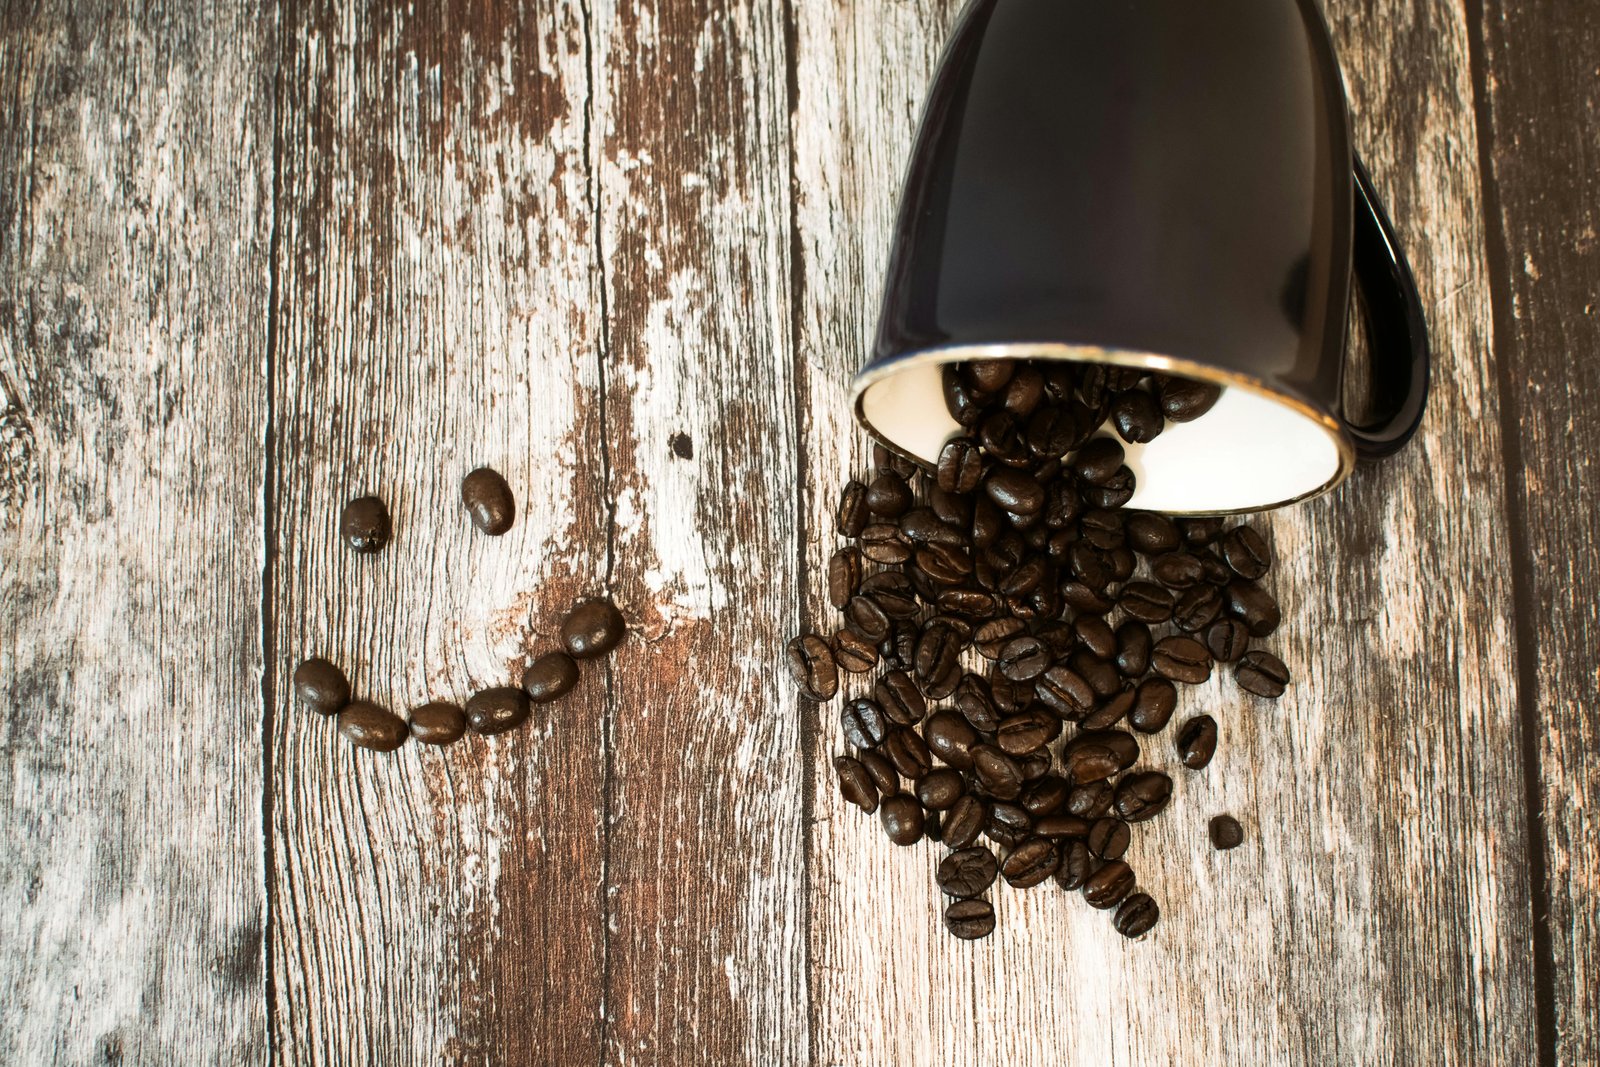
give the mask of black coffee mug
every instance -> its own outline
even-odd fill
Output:
[[[1366,174],[1353,156],[1342,80],[1326,26],[1309,0],[976,0],[962,15],[930,90],[902,195],[874,352],[852,385],[859,419],[894,450],[927,463],[959,428],[943,405],[942,365],[978,358],[1061,359],[1138,368],[1220,384],[1224,393],[1210,413],[1127,450],[1139,486],[1129,507],[1193,514],[1261,510],[1313,496],[1341,482],[1358,459],[1390,455],[1411,437],[1423,416],[1430,372],[1426,330],[1414,281]],[[1354,426],[1339,414],[1352,265],[1360,285],[1371,341],[1375,406],[1389,414],[1373,425]]]

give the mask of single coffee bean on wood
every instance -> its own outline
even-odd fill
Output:
[[[831,648],[826,640],[812,632],[792,639],[786,649],[788,666],[792,677],[804,696],[815,701],[828,701],[836,694],[838,686],[838,668]]]
[[[389,752],[399,748],[409,735],[409,728],[405,721],[382,707],[367,701],[352,701],[339,712],[337,723],[340,734],[353,745],[379,752]]]
[[[851,599],[844,608],[844,615],[848,624],[864,636],[875,642],[881,641],[891,633],[890,619],[878,599],[864,593]]]
[[[993,852],[985,846],[962,848],[947,855],[939,864],[936,871],[935,880],[942,892],[955,898],[968,898],[975,897],[984,892],[992,885],[999,871],[999,864]]]
[[[1103,910],[1114,907],[1129,895],[1135,884],[1135,876],[1130,866],[1123,860],[1113,860],[1100,867],[1083,882],[1082,890],[1085,900],[1093,907]]]
[[[1120,723],[1137,705],[1137,690],[1128,686],[1097,706],[1095,710],[1083,720],[1081,725],[1084,729],[1095,730],[1108,728]]]
[[[1268,636],[1275,631],[1281,620],[1281,611],[1275,599],[1261,586],[1243,579],[1235,579],[1227,584],[1226,593],[1228,609],[1245,623],[1252,636],[1259,638]]]
[[[301,662],[293,671],[293,684],[297,699],[308,709],[326,716],[336,714],[348,704],[350,699],[350,686],[343,672],[331,662],[322,658],[311,658]]]
[[[524,691],[534,703],[544,703],[556,700],[573,689],[579,680],[579,669],[575,660],[565,652],[552,651],[539,656],[524,672],[520,683]]]
[[[848,756],[837,756],[833,762],[839,782],[839,788],[842,798],[869,814],[875,813],[880,799],[879,791],[870,774],[861,762]]]
[[[626,632],[626,624],[619,610],[609,599],[589,598],[576,603],[562,623],[560,631],[563,643],[568,653],[579,659],[591,658],[609,653],[621,642]]]
[[[1242,827],[1236,819],[1229,815],[1220,815],[1211,819],[1208,827],[1209,837],[1214,848],[1218,850],[1231,850],[1243,842]]]
[[[1063,759],[1072,750],[1083,747],[1092,746],[1102,747],[1113,753],[1116,758],[1119,769],[1128,769],[1138,760],[1140,750],[1137,739],[1127,732],[1118,730],[1084,730],[1075,736],[1063,749]]]
[[[869,511],[866,501],[866,486],[858,481],[852,480],[843,487],[836,514],[837,531],[843,536],[853,538],[860,536],[868,521]]]
[[[1027,888],[1037,885],[1056,872],[1060,858],[1056,844],[1053,840],[1038,836],[1033,836],[1024,840],[1008,854],[1002,866],[1002,871],[1007,882],[1017,888]]]
[[[907,726],[914,726],[921,722],[926,712],[926,701],[911,677],[901,671],[889,671],[875,684],[873,696],[878,705],[892,722]]]
[[[857,592],[861,585],[863,568],[861,553],[856,547],[847,547],[836,550],[830,559],[828,569],[828,587],[830,604],[837,609],[842,609]]]
[[[369,554],[378,552],[388,544],[392,535],[392,526],[389,513],[383,501],[375,496],[364,496],[350,500],[342,510],[340,521],[340,535],[347,546],[358,553]]]
[[[1191,546],[1202,546],[1212,544],[1225,529],[1225,520],[1215,516],[1179,518],[1177,522],[1185,543]]]
[[[1277,656],[1263,650],[1254,650],[1244,654],[1237,666],[1235,676],[1240,687],[1255,695],[1270,699],[1281,697],[1289,680],[1289,670]]]
[[[410,732],[415,739],[422,743],[439,746],[451,744],[463,737],[467,725],[465,713],[459,706],[446,702],[430,702],[411,710]]]
[[[1158,641],[1152,651],[1151,664],[1156,673],[1172,681],[1190,684],[1200,684],[1209,678],[1211,670],[1210,654],[1203,645],[1189,637],[1169,636]]]
[[[521,725],[530,715],[531,705],[528,695],[519,688],[507,687],[494,687],[476,693],[466,704],[466,713],[469,726],[476,733],[487,736],[502,733]]]
[[[1136,688],[1133,706],[1128,715],[1129,725],[1143,733],[1157,733],[1167,725],[1176,707],[1177,691],[1173,683],[1163,678],[1147,678]]]
[[[1201,584],[1184,591],[1176,598],[1171,619],[1179,630],[1189,633],[1196,633],[1211,625],[1223,611],[1223,599],[1221,594],[1213,585]]]
[[[915,844],[922,837],[924,828],[924,812],[920,803],[914,798],[905,794],[898,794],[882,801],[879,807],[879,818],[885,833],[894,844],[904,846]]]
[[[888,736],[890,724],[879,705],[870,699],[858,698],[847,702],[841,711],[841,725],[847,741],[859,749],[872,749],[878,747]]]
[[[1250,580],[1257,580],[1263,577],[1270,568],[1272,559],[1270,550],[1264,538],[1250,525],[1241,525],[1229,531],[1220,538],[1218,544],[1222,556],[1228,567],[1241,577]]]
[[[944,916],[945,925],[952,935],[963,940],[975,940],[988,936],[995,929],[995,914],[992,906],[988,901],[980,899],[962,899],[954,901],[945,909]]]
[[[1113,925],[1117,932],[1128,938],[1136,938],[1148,932],[1158,922],[1160,913],[1158,905],[1147,893],[1136,893],[1126,898],[1115,913]]]
[[[1165,808],[1170,800],[1172,789],[1172,779],[1163,772],[1152,771],[1125,776],[1116,787],[1114,805],[1118,815],[1126,822],[1140,822],[1153,818]]]
[[[1248,629],[1242,621],[1230,616],[1215,620],[1206,631],[1205,642],[1208,650],[1217,662],[1235,662],[1246,652],[1250,638]]]
[[[1037,678],[1050,668],[1051,660],[1049,649],[1037,638],[1031,635],[1025,635],[1014,639],[1003,648],[996,662],[997,668],[1002,675],[1011,681],[1020,682],[1030,681]]]
[[[879,646],[849,627],[844,627],[835,632],[832,643],[835,661],[838,668],[848,673],[859,674],[868,672],[877,666],[880,657]]]
[[[1218,729],[1215,720],[1210,715],[1200,715],[1187,720],[1179,731],[1176,741],[1180,761],[1188,768],[1197,770],[1206,766],[1213,757],[1218,739]]]
[[[1153,639],[1149,626],[1136,620],[1130,620],[1121,624],[1116,631],[1116,648],[1114,661],[1119,671],[1128,678],[1139,678],[1149,670]]]
[[[486,466],[472,471],[463,479],[460,490],[461,499],[474,526],[489,536],[501,536],[513,526],[515,514],[515,500],[509,485],[497,471]]]
[[[1127,583],[1122,589],[1117,602],[1122,611],[1131,618],[1150,624],[1162,623],[1172,618],[1174,609],[1174,597],[1171,591],[1151,582],[1135,581]]]

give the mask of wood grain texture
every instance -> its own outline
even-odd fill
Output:
[[[1205,709],[1221,722],[1225,749],[1203,774],[1182,773],[1171,811],[1136,835],[1131,859],[1166,914],[1145,942],[1125,944],[1102,916],[1052,890],[996,893],[1001,925],[990,942],[959,946],[937,928],[933,848],[891,849],[873,823],[839,802],[825,758],[839,749],[834,706],[823,709],[811,754],[816,807],[811,839],[815,1063],[952,1063],[1526,1063],[1533,1047],[1533,982],[1509,577],[1498,561],[1505,518],[1496,383],[1491,362],[1467,27],[1460,11],[1398,0],[1328,5],[1350,82],[1359,144],[1393,207],[1424,291],[1437,349],[1436,393],[1421,438],[1395,462],[1362,472],[1331,497],[1265,519],[1281,561],[1274,580],[1287,612],[1273,643],[1300,678],[1278,705],[1248,699],[1226,678],[1186,694],[1179,717]],[[812,459],[807,541],[812,574],[835,542],[825,511],[845,471],[863,465],[860,441],[851,444],[843,382],[869,341],[892,204],[884,176],[901,172],[920,88],[955,10],[794,5],[798,80],[795,133],[802,365]],[[1250,837],[1244,849],[1218,856],[1204,840],[1205,819],[1224,810],[1240,816]],[[1173,765],[1169,734],[1146,748],[1151,765]],[[832,613],[813,595],[806,612],[831,623]]]
[[[1483,67],[1480,94],[1497,317],[1495,339],[1504,392],[1508,467],[1521,473],[1511,481],[1512,527],[1522,581],[1519,634],[1527,740],[1538,775],[1531,801],[1545,847],[1536,871],[1537,906],[1546,925],[1549,955],[1542,1051],[1547,1062],[1576,1065],[1600,1061],[1600,821],[1594,806],[1600,794],[1600,681],[1595,668],[1600,622],[1594,591],[1600,584],[1600,543],[1595,536],[1600,478],[1592,459],[1597,450],[1593,400],[1600,386],[1600,229],[1600,30],[1589,11],[1562,3],[1508,3],[1484,2],[1478,27]]]
[[[782,669],[781,647],[796,623],[797,481],[793,362],[789,347],[789,201],[784,30],[779,0],[634,5],[607,1],[594,4],[595,127],[607,297],[606,404],[618,599],[640,632],[613,656],[607,884],[608,948],[605,1057],[608,1063],[800,1064],[806,1055],[803,782],[797,701]]]
[[[300,4],[284,28],[275,403],[278,553],[271,592],[275,634],[272,746],[274,1039],[282,1063],[597,1062],[600,1058],[605,676],[587,669],[577,690],[515,732],[435,750],[414,743],[392,756],[352,749],[327,722],[292,705],[288,675],[302,656],[325,654],[348,670],[355,690],[401,712],[430,699],[464,700],[478,688],[515,683],[529,654],[544,650],[574,597],[602,586],[608,563],[598,375],[602,323],[587,135],[590,119],[585,15],[576,3],[485,4],[426,5]],[[497,539],[476,532],[459,502],[460,478],[482,464],[503,472],[520,508],[512,531]],[[366,492],[384,496],[394,516],[395,541],[377,557],[356,557],[336,541],[341,504]]]
[[[237,5],[199,14],[154,3],[0,3],[0,565],[0,1059],[4,1064],[251,1062],[265,1057],[260,735],[261,482],[271,189],[271,16]]]

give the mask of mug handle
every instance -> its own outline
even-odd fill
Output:
[[[1376,460],[1393,454],[1408,442],[1418,428],[1425,410],[1430,378],[1430,351],[1422,306],[1411,269],[1399,247],[1391,223],[1359,157],[1353,157],[1356,196],[1353,242],[1353,272],[1363,297],[1371,351],[1374,392],[1390,400],[1392,413],[1370,424],[1357,426],[1341,415],[1340,420],[1354,441],[1358,457]]]

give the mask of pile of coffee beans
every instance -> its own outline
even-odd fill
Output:
[[[1141,737],[1162,733],[1176,712],[1179,685],[1205,682],[1219,663],[1231,663],[1240,688],[1262,697],[1277,698],[1290,678],[1281,659],[1249,645],[1279,625],[1279,605],[1262,583],[1271,565],[1271,550],[1257,529],[1216,518],[1178,518],[1122,510],[1136,486],[1120,441],[1149,442],[1170,422],[1196,419],[1214,404],[1221,390],[1201,383],[1100,366],[1011,360],[960,363],[944,369],[945,402],[964,432],[946,443],[932,472],[878,448],[871,477],[845,485],[836,512],[838,532],[851,541],[829,559],[828,596],[844,620],[831,634],[803,632],[786,647],[790,671],[806,698],[834,700],[844,676],[861,676],[861,692],[843,701],[839,719],[849,750],[834,760],[843,799],[878,817],[891,842],[908,846],[926,837],[947,847],[934,878],[951,900],[943,919],[956,938],[982,938],[994,930],[994,910],[984,895],[998,877],[1021,889],[1051,881],[1113,915],[1114,928],[1129,938],[1149,932],[1161,914],[1126,860],[1134,826],[1165,810],[1174,784]],[[1203,714],[1183,721],[1164,751],[1188,769],[1204,768],[1217,749],[1217,722]],[[1218,849],[1240,843],[1237,821],[1210,830]]]

